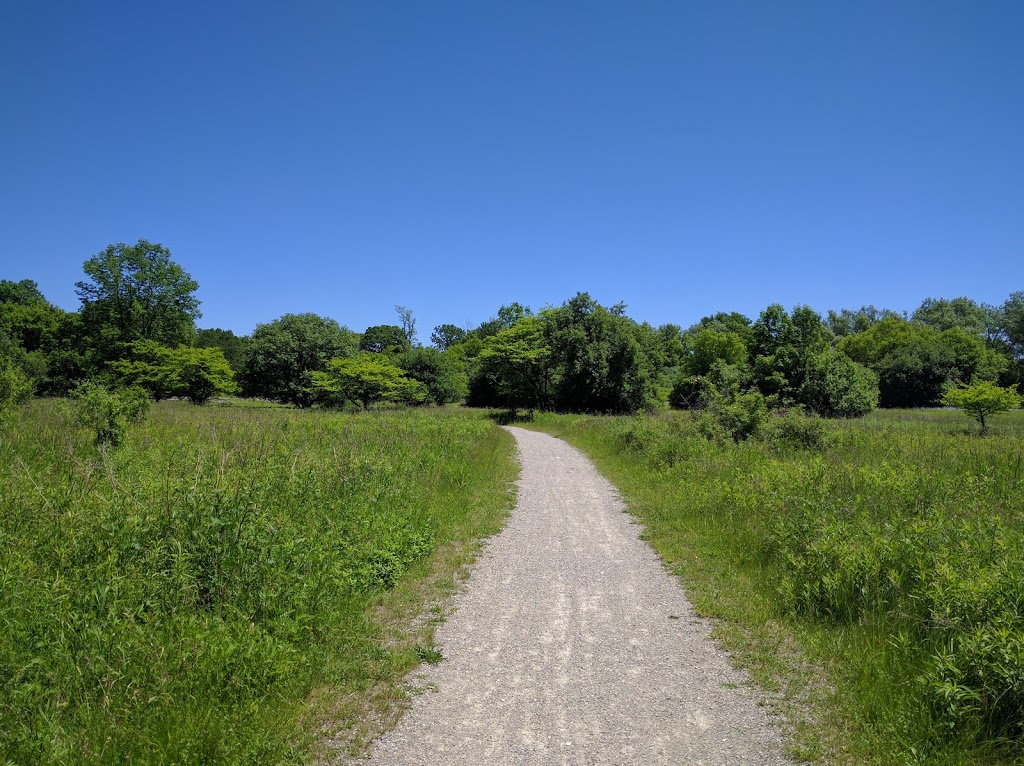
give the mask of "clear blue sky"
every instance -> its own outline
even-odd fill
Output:
[[[243,333],[286,312],[317,311],[353,328],[395,322],[394,303],[414,309],[422,342],[438,323],[476,324],[513,299],[540,308],[585,289],[604,304],[624,301],[634,319],[687,325],[718,309],[755,315],[771,302],[810,304],[820,311],[869,303],[906,311],[930,295],[1000,302],[1024,283],[1024,2],[971,0],[833,2],[784,0],[541,1],[97,2],[7,1],[0,6],[0,279],[34,278],[52,302],[74,310],[82,262],[111,243],[145,238],[164,244],[200,284],[204,325]]]

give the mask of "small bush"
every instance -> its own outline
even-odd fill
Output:
[[[826,431],[824,421],[815,414],[807,414],[798,409],[791,409],[787,411],[776,411],[765,426],[763,434],[766,441],[805,449],[821,449],[826,443]]]
[[[0,358],[0,418],[11,412],[30,397],[32,392],[31,383],[18,366],[6,358]]]
[[[79,385],[73,393],[73,398],[78,399],[77,418],[80,424],[95,430],[95,441],[97,445],[119,446],[125,437],[127,424],[138,422],[145,418],[151,403],[148,393],[140,387],[131,387],[115,391],[93,381],[86,381]]]

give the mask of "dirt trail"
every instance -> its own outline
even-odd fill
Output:
[[[420,695],[395,730],[377,743],[369,761],[380,766],[610,765],[786,764],[779,750],[779,737],[740,675],[709,638],[709,623],[696,617],[679,585],[667,574],[622,507],[614,489],[577,450],[547,435],[510,427],[518,443],[522,467],[518,503],[504,531],[493,539],[473,569],[465,592],[456,599],[455,611],[436,636],[445,661],[425,671],[434,690]]]

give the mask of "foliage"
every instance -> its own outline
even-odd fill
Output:
[[[199,301],[195,296],[199,284],[172,259],[170,251],[160,245],[140,240],[135,245],[113,244],[84,263],[86,279],[76,283],[76,291],[82,303],[81,314],[92,347],[101,361],[118,358],[127,345],[138,339],[152,340],[169,347],[189,343],[193,337],[195,322],[200,316]]]
[[[707,406],[699,416],[697,422],[699,431],[709,438],[716,439],[722,435],[736,442],[742,441],[757,435],[769,418],[768,404],[764,396],[758,391],[751,391],[744,393],[737,393],[729,397],[714,394]]]
[[[52,765],[189,764],[244,766],[312,762],[325,719],[338,731],[362,723],[336,700],[366,700],[372,691],[400,700],[402,680],[429,650],[432,626],[410,624],[408,614],[424,613],[441,588],[452,588],[458,566],[471,557],[475,538],[497,531],[514,475],[511,438],[482,418],[449,412],[339,414],[281,409],[197,408],[165,401],[133,433],[131,449],[102,453],[89,448],[83,432],[66,428],[56,402],[39,400],[20,410],[18,427],[0,443],[0,626],[0,763]]]
[[[796,306],[790,315],[780,304],[773,304],[764,310],[751,327],[751,343],[750,350],[754,383],[762,393],[784,403],[799,401],[799,395],[810,358],[823,352],[830,347],[831,334],[819,315],[807,306]]]
[[[429,394],[426,385],[403,374],[403,370],[385,358],[370,352],[363,352],[354,357],[333,359],[328,363],[326,372],[313,372],[313,382],[321,400],[330,404],[340,404],[346,402],[359,402],[365,409],[376,402],[386,402],[408,404],[422,404]]]
[[[692,335],[705,329],[723,333],[733,333],[739,335],[745,346],[750,347],[752,340],[751,320],[743,314],[736,312],[719,312],[712,315],[704,317],[687,331],[687,335]]]
[[[39,303],[48,303],[34,280],[25,279],[18,282],[4,279],[0,281],[0,304],[32,305]]]
[[[1021,407],[1024,400],[1017,392],[1016,386],[1004,388],[989,381],[983,381],[976,384],[948,389],[941,400],[947,406],[959,408],[978,421],[983,435],[987,432],[986,418],[998,413]]]
[[[380,325],[366,328],[359,340],[359,350],[364,352],[381,353],[399,353],[410,348],[410,344],[402,328],[394,325]]]
[[[31,383],[18,366],[8,357],[0,355],[0,422],[4,419],[17,407],[29,399],[32,393],[32,387]]]
[[[109,364],[123,383],[143,387],[157,401],[171,396],[186,397],[195,404],[201,405],[217,394],[232,394],[238,391],[231,368],[220,349],[183,346],[176,348],[168,348],[151,341],[136,341],[129,347],[130,358],[113,361]]]
[[[748,387],[751,375],[745,365],[730,364],[721,359],[712,362],[706,374],[696,375],[680,374],[674,382],[668,399],[670,406],[680,409],[698,409],[706,407],[715,396],[729,397]]]
[[[96,445],[117,447],[123,442],[128,424],[141,422],[149,411],[151,401],[148,392],[138,386],[114,390],[94,381],[84,381],[72,393],[77,402],[76,412],[78,423],[94,431]]]
[[[416,322],[412,310],[406,307],[399,305],[395,305],[395,310],[399,318],[400,327],[407,347],[414,347],[417,345],[416,332]]]
[[[447,323],[436,326],[431,335],[431,341],[438,350],[444,351],[451,347],[464,342],[468,334],[467,331],[453,324]]]
[[[624,314],[624,306],[605,308],[585,293],[579,293],[560,307],[544,313],[544,332],[556,370],[552,378],[552,402],[554,407],[563,411],[616,413],[631,413],[654,406],[655,364],[648,350],[649,335],[642,327]]]
[[[699,331],[690,337],[688,343],[690,355],[686,361],[686,367],[691,375],[703,376],[709,373],[714,363],[720,361],[732,366],[739,366],[745,363],[747,356],[747,350],[742,338],[739,334],[731,332],[722,332],[706,329]]]
[[[863,332],[887,317],[900,318],[897,312],[887,309],[878,309],[872,305],[868,305],[856,310],[842,309],[838,312],[829,309],[825,322],[830,332],[837,338],[842,338]]]
[[[910,315],[912,320],[928,326],[940,332],[955,328],[960,329],[975,337],[985,337],[992,323],[993,317],[991,311],[967,297],[960,297],[949,300],[928,298]]]
[[[395,359],[397,366],[401,368],[406,376],[423,384],[427,391],[427,402],[440,405],[464,400],[468,391],[468,381],[464,363],[457,355],[439,352],[436,348],[418,347],[405,352]]]
[[[551,364],[552,350],[545,337],[545,325],[542,317],[525,317],[509,328],[501,330],[486,340],[478,358],[478,365],[471,384],[470,403],[515,408],[544,408],[550,404],[553,372]],[[487,400],[485,392],[489,393],[494,397]]]
[[[258,325],[250,338],[246,351],[244,370],[239,379],[245,394],[307,407],[315,401],[317,393],[313,383],[313,373],[326,371],[330,359],[352,356],[357,350],[356,336],[333,320],[310,313],[300,314],[286,314],[270,323]]]
[[[823,417],[861,417],[877,407],[879,397],[878,375],[853,361],[843,354],[830,349],[809,357],[799,395],[799,401]]]
[[[236,336],[233,331],[214,328],[212,329],[198,329],[193,345],[199,348],[215,348],[220,349],[234,374],[240,374],[244,368],[245,354],[248,338],[244,336]]]

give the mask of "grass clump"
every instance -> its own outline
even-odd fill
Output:
[[[941,412],[879,412],[858,421],[824,421],[794,413],[767,416],[751,439],[709,438],[702,417],[681,413],[637,418],[539,417],[533,426],[564,437],[586,451],[622,490],[632,511],[645,523],[652,543],[683,579],[700,611],[722,618],[717,632],[761,682],[806,705],[788,707],[795,729],[791,748],[802,756],[831,763],[909,763],[946,764],[1018,763],[1024,754],[1024,414],[1008,413],[984,440],[965,432],[958,414]],[[822,674],[800,658],[812,659]]]
[[[148,420],[131,428],[118,451],[96,450],[91,432],[74,429],[57,403],[38,400],[23,408],[0,448],[0,563],[0,764],[261,764],[306,762],[325,722],[365,712],[353,705],[340,712],[330,700],[392,692],[407,670],[433,657],[427,632],[419,649],[387,641],[380,604],[431,573],[447,551],[496,530],[508,503],[512,445],[509,437],[482,418],[445,410],[347,415],[286,410],[199,408],[173,403],[157,404]],[[423,609],[424,592],[418,592],[408,609]]]

